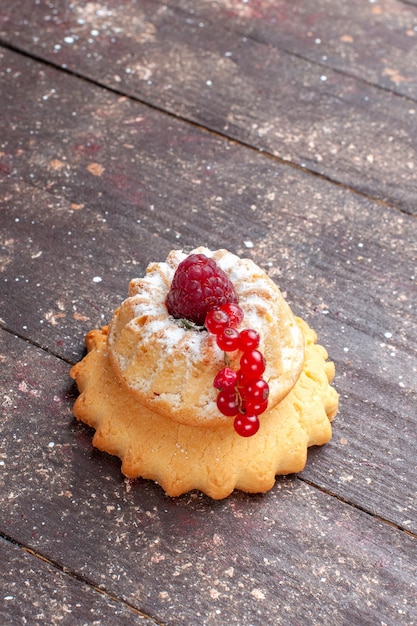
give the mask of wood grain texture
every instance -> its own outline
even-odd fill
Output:
[[[118,459],[92,451],[90,431],[72,420],[69,397],[74,393],[66,377],[67,364],[4,331],[0,331],[1,351],[5,363],[7,399],[0,431],[4,446],[2,461],[2,492],[5,497],[0,512],[0,531],[103,591],[163,624],[269,624],[310,623],[333,624],[336,609],[339,624],[390,623],[409,625],[417,621],[416,588],[416,546],[414,538],[294,478],[281,478],[273,491],[263,496],[249,496],[237,493],[225,501],[217,503],[195,493],[175,499],[165,497],[159,487],[148,481],[124,482],[120,475]]]
[[[342,399],[333,440],[304,471],[305,478],[412,532],[417,526],[415,487],[415,384],[417,327],[415,313],[416,280],[413,272],[417,237],[415,219],[300,171],[290,169],[272,159],[85,83],[52,69],[45,73],[42,66],[19,57],[20,83],[31,97],[24,110],[6,105],[4,110],[13,132],[8,145],[11,171],[3,202],[3,223],[8,235],[3,264],[2,317],[6,328],[72,363],[82,356],[84,333],[110,320],[114,308],[126,296],[129,279],[143,274],[148,261],[164,259],[170,248],[191,248],[202,243],[253,257],[277,281],[296,311],[315,328],[337,366],[336,384]],[[53,85],[59,97],[59,107],[41,97]],[[13,96],[13,84],[2,92]]]
[[[36,626],[67,624],[105,624],[116,623],[122,626],[136,625],[141,626],[157,626],[156,622],[141,615],[135,610],[112,598],[88,584],[66,573],[58,571],[52,564],[0,537],[0,555],[2,566],[2,577],[0,577],[0,618],[3,625],[29,624]]]
[[[62,3],[3,0],[0,4],[0,557],[0,622],[7,623],[186,625],[368,625],[411,626],[417,624],[416,563],[417,302],[416,145],[416,2],[412,1],[292,2],[281,0],[190,0]],[[218,503],[196,492],[171,500],[152,481],[124,481],[118,459],[92,449],[92,431],[74,420],[71,408],[77,393],[68,368],[84,354],[84,334],[107,321],[126,294],[130,278],[142,276],[149,261],[163,260],[171,248],[191,249],[202,244],[252,258],[277,282],[295,313],[308,321],[336,364],[335,384],[341,398],[330,444],[310,450],[307,468],[298,476],[280,477],[269,494],[250,496],[238,492]]]
[[[355,0],[347,3],[328,0],[319,0],[315,2],[293,2],[289,0],[263,0],[259,2],[234,0],[169,0],[169,6],[177,7],[194,15],[196,21],[206,19],[213,22],[219,21],[246,36],[289,52],[327,68],[332,68],[390,91],[417,100],[417,19],[416,2],[403,2],[396,0],[380,0],[376,2],[366,2]]]
[[[74,2],[52,9],[46,1],[33,6],[29,0],[22,0],[19,4],[8,2],[3,11],[3,26],[0,35],[4,40],[81,75],[262,150],[267,151],[286,162],[305,168],[415,214],[416,180],[416,151],[417,119],[415,101],[381,89],[380,85],[355,78],[351,74],[287,52],[271,41],[243,35],[237,2],[205,3],[202,10],[186,4],[186,10],[173,9],[150,0],[135,4],[106,3],[106,7]],[[262,8],[256,3],[262,16],[257,20],[247,19],[249,25],[268,21],[268,3]],[[403,29],[402,45],[415,42]],[[411,64],[410,74],[415,78],[415,64]],[[31,22],[24,18],[30,6]],[[33,31],[42,35],[33,37]],[[407,77],[403,82],[411,84]]]

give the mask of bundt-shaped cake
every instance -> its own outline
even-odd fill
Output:
[[[131,280],[128,297],[116,311],[109,327],[108,344],[109,357],[117,376],[144,406],[167,418],[183,424],[213,427],[223,425],[230,420],[220,413],[216,405],[216,391],[213,386],[213,380],[224,364],[224,352],[217,346],[215,337],[206,331],[187,327],[183,322],[172,317],[167,310],[166,300],[176,269],[187,255],[180,251],[172,251],[165,262],[149,264],[144,278]],[[253,328],[261,337],[260,349],[264,354],[266,365],[264,376],[269,386],[269,408],[275,407],[289,392],[299,377],[304,361],[304,337],[288,305],[274,282],[252,260],[240,258],[225,250],[211,251],[206,248],[198,248],[192,253],[201,254],[213,259],[232,281],[244,318],[238,328]],[[230,366],[237,368],[238,350],[230,355]]]

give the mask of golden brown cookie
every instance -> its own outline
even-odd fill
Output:
[[[71,376],[76,380],[80,393],[74,405],[74,412],[77,418],[95,429],[93,443],[97,448],[119,457],[122,462],[122,472],[129,478],[142,477],[157,481],[169,496],[177,496],[196,488],[215,499],[225,498],[235,489],[251,492],[266,492],[273,486],[276,475],[298,472],[305,467],[308,446],[325,444],[331,437],[331,421],[337,412],[338,398],[336,391],[329,385],[334,375],[334,365],[328,361],[325,349],[316,343],[316,335],[303,320],[296,319],[297,327],[305,341],[305,356],[302,370],[295,385],[283,400],[260,416],[261,426],[257,434],[248,438],[241,437],[234,431],[232,418],[213,429],[179,423],[151,410],[139,401],[137,394],[129,392],[116,373],[109,357],[107,328],[90,331],[86,338],[88,355],[71,369]]]

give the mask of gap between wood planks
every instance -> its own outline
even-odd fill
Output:
[[[399,2],[408,6],[413,6],[413,7],[417,6],[415,0],[399,0]]]
[[[171,112],[157,105],[136,96],[128,94],[121,90],[86,76],[79,72],[62,66],[7,42],[0,38],[0,46],[13,52],[52,68],[56,69],[96,87],[119,96],[141,104],[172,118],[186,123],[196,128],[210,133],[216,137],[226,140],[232,144],[241,146],[263,155],[272,160],[301,172],[308,173],[313,176],[378,204],[409,216],[411,214],[392,203],[385,201],[343,183],[328,176],[314,171],[273,154],[267,150],[255,146],[245,141],[233,138],[222,132],[203,125],[188,118]],[[353,77],[359,82],[378,88],[389,93],[393,96],[413,102],[417,101],[365,80]],[[288,54],[300,59],[305,60],[303,56],[284,50]],[[348,73],[335,69],[339,74],[351,77]],[[247,38],[258,41],[251,36]]]
[[[30,548],[23,543],[4,533],[0,533],[0,538],[19,548],[23,551],[40,560],[47,564],[51,567],[76,581],[86,585],[91,589],[108,598],[109,600],[125,607],[132,611],[155,626],[164,626],[164,624],[150,615],[141,611],[129,602],[118,597],[109,591],[104,587],[100,588],[94,582],[54,560],[47,557],[40,552]],[[335,498],[344,504],[371,516],[378,521],[404,533],[413,538],[417,538],[417,534],[411,532],[368,511],[363,507],[354,504],[304,478],[297,476],[297,479],[326,495]]]
[[[93,582],[68,568],[32,549],[24,545],[24,544],[5,534],[0,532],[0,538],[14,545],[27,553],[44,562],[55,569],[77,581],[86,585],[96,592],[97,592],[106,597],[111,601],[115,602],[128,608],[144,619],[149,620],[156,626],[165,626],[162,622],[158,621],[153,617],[144,613],[131,604],[109,592],[104,588],[97,587]]]
[[[261,148],[257,148],[248,142],[231,138],[226,134],[193,121],[185,117],[172,113],[161,107],[136,96],[129,95],[120,90],[88,77],[77,71],[69,69],[26,51],[16,46],[6,43],[0,39],[0,45],[16,53],[75,77],[87,83],[119,96],[125,97],[134,102],[140,103],[163,114],[191,125],[192,127],[205,130],[213,135],[229,142],[263,154],[268,158],[299,171],[305,172],[355,194],[368,199],[381,205],[399,212],[409,214],[392,204],[362,192],[329,177],[281,158]],[[148,619],[153,620],[155,624],[163,624],[144,614],[127,602],[121,601],[106,591],[97,587],[90,581],[56,562],[52,561],[40,553],[36,552],[7,536],[0,534],[6,540],[13,543],[34,556],[48,563],[55,568],[79,581],[83,582],[95,590],[128,607],[140,615]],[[353,503],[305,478],[297,476],[298,479],[330,497],[334,497],[343,503],[363,512],[378,520],[416,539],[417,535],[398,525],[378,516],[372,511]],[[28,339],[0,325],[6,331],[68,364],[72,364],[72,362],[39,343]],[[415,102],[413,99],[398,94],[389,89],[380,86],[365,80],[354,77],[357,81],[373,86],[390,93],[394,96]],[[282,49],[289,55],[305,60],[304,56]],[[260,39],[248,36],[249,39],[263,43]],[[350,74],[334,69],[339,74],[350,76]],[[315,64],[321,66],[320,62]]]
[[[0,323],[0,328],[11,335],[19,339],[36,348],[40,349],[49,355],[59,359],[64,362],[71,366],[77,362],[66,358],[60,354],[56,353],[48,347],[25,336],[17,332],[12,330],[2,323]]]
[[[225,31],[236,32],[250,41],[263,45],[267,45],[284,53],[316,66],[324,68],[326,70],[330,69],[340,75],[345,76],[361,83],[381,90],[390,94],[405,98],[415,102],[414,98],[404,96],[389,88],[374,82],[372,82],[343,70],[321,63],[317,60],[313,60],[309,57],[295,52],[282,46],[278,46],[264,39],[253,34],[248,34],[238,28],[236,31],[230,31],[232,29],[223,27]],[[416,7],[417,0],[396,0],[406,5]],[[166,6],[166,3],[162,0],[152,0],[161,6]],[[180,8],[169,6],[170,10],[174,12],[179,12]],[[184,10],[180,10],[184,13],[193,17],[197,17],[195,13],[190,13]],[[212,26],[215,24],[204,16],[204,20]],[[322,178],[335,182],[330,179]],[[281,162],[287,163],[286,160]]]
[[[295,475],[297,479],[326,495],[335,498],[342,503],[366,514],[380,522],[389,526],[417,540],[417,533],[412,532],[400,525],[390,521],[378,515],[372,510],[354,503],[346,499],[332,491],[319,485],[314,482],[299,475]],[[0,323],[0,328],[14,336],[37,348],[42,350],[48,354],[70,365],[74,365],[74,362],[56,353],[52,350],[35,341],[29,339],[14,332]],[[62,571],[68,573],[94,587],[88,580],[77,576],[75,573],[67,572],[66,568],[33,551],[22,544],[16,541],[12,538],[0,532],[0,536],[9,541],[16,544],[49,563],[50,563]]]
[[[316,489],[324,494],[335,498],[339,501],[352,507],[357,510],[366,514],[380,522],[389,526],[417,540],[417,533],[412,532],[400,525],[390,521],[378,515],[362,506],[358,505],[327,489],[318,485],[312,481],[301,476],[297,475],[297,479],[306,484]]]

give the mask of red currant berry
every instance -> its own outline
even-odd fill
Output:
[[[244,386],[248,383],[248,379],[246,378],[245,377],[241,369],[238,369],[236,373],[237,375],[237,383],[239,386],[240,387]]]
[[[241,351],[252,350],[258,348],[260,342],[260,338],[259,334],[256,330],[252,329],[247,329],[240,331],[240,343],[239,347]]]
[[[217,397],[217,408],[223,415],[227,416],[232,417],[236,416],[239,411],[239,406],[235,391],[227,389],[220,391]]]
[[[231,369],[226,367],[219,371],[214,380],[213,385],[216,388],[221,390],[226,389],[234,389],[237,381],[237,374]]]
[[[245,408],[247,413],[250,414],[259,415],[265,412],[268,406],[268,400],[263,400],[265,401],[247,401],[245,404]]]
[[[235,430],[239,435],[243,437],[247,437],[255,435],[259,428],[260,424],[258,417],[256,415],[240,414],[235,417],[234,422],[234,426]]]
[[[229,324],[231,327],[235,327],[239,325],[242,321],[244,317],[243,311],[238,305],[231,302],[227,302],[219,308],[228,315],[230,320]]]
[[[243,354],[240,360],[240,368],[243,376],[248,379],[260,378],[265,370],[265,360],[262,354],[257,350],[251,350],[243,353]]]
[[[233,351],[237,349],[239,345],[239,332],[235,328],[227,327],[222,331],[218,334],[216,338],[217,344],[220,349],[224,351],[229,352]]]
[[[223,311],[219,309],[212,309],[206,314],[205,321],[205,326],[208,331],[216,335],[229,325],[229,318],[227,314]]]
[[[248,381],[244,387],[242,392],[247,402],[263,402],[268,399],[269,393],[269,385],[264,379],[260,378],[259,379],[253,380]]]

